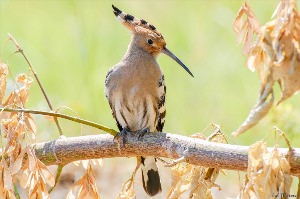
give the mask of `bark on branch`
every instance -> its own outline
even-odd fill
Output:
[[[57,140],[36,144],[36,152],[39,159],[47,165],[60,164],[64,165],[76,160],[80,160],[102,158],[126,157],[145,156],[152,156],[176,159],[184,156],[188,163],[209,167],[240,171],[244,171],[247,169],[248,159],[248,147],[235,145],[217,143],[178,135],[167,133],[151,133],[147,134],[139,140],[137,135],[133,133],[129,133],[126,138],[126,144],[121,147],[117,144],[113,142],[113,136],[109,134],[94,135],[57,139]],[[290,154],[291,175],[300,175],[300,149],[296,148],[290,153],[288,149],[280,148],[279,151],[285,156]]]

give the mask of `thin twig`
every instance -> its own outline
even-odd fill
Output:
[[[223,134],[221,130],[221,126],[217,124],[212,123],[212,125],[214,129],[213,133],[208,137],[207,136],[206,140],[210,141],[216,136],[220,134],[222,135]]]
[[[172,167],[178,164],[186,161],[186,157],[182,156],[184,157],[181,157],[172,161],[171,163],[165,165],[165,167]]]
[[[61,175],[62,171],[62,170],[64,166],[60,164],[61,165],[58,165],[57,171],[55,179],[55,183],[54,186],[49,189],[48,193],[51,193],[56,186]]]
[[[293,149],[293,147],[291,145],[289,140],[284,132],[280,130],[277,126],[274,126],[275,131],[280,133],[280,137],[281,135],[285,140],[286,144],[287,144],[290,151],[294,150]]]
[[[29,66],[29,67],[33,74],[44,96],[51,111],[53,111],[53,108],[49,99],[44,88],[43,87],[38,77],[36,72],[33,67],[31,63],[25,54],[23,50],[19,44],[12,35],[8,33],[9,39],[13,41],[13,42],[16,46],[19,53],[20,52],[22,54]],[[56,117],[54,117],[54,120],[58,129],[60,136],[63,135],[63,132],[58,121]]]
[[[14,192],[16,199],[20,199],[20,195],[18,190],[18,186],[17,188],[16,184],[14,184]]]
[[[164,164],[171,164],[171,162],[165,160],[159,157],[155,157],[155,158]]]
[[[118,132],[113,129],[110,128],[90,121],[67,115],[59,113],[43,111],[38,110],[20,109],[4,108],[0,108],[0,111],[9,112],[18,112],[35,114],[40,115],[44,115],[51,116],[55,118],[61,118],[72,121],[89,126],[102,130],[114,136],[118,133]]]

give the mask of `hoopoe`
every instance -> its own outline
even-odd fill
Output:
[[[124,139],[126,132],[135,132],[143,135],[148,132],[162,132],[165,120],[166,111],[165,104],[165,100],[166,88],[163,74],[156,60],[157,56],[161,53],[168,55],[180,65],[192,76],[194,76],[187,67],[170,51],[166,47],[166,43],[163,37],[154,26],[142,19],[140,20],[129,14],[123,12],[113,5],[113,12],[123,25],[132,32],[132,37],[127,52],[120,62],[110,69],[106,76],[105,85],[105,93],[120,132],[117,136],[119,136]],[[153,196],[161,191],[161,184],[155,157],[141,157],[141,162],[142,180],[144,189],[149,196]]]

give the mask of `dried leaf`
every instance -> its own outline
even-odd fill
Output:
[[[45,185],[46,184],[47,184],[52,187],[55,185],[55,179],[54,177],[45,165],[38,159],[37,158],[37,162],[39,169],[40,176],[43,180]]]
[[[2,164],[4,169],[3,170],[4,186],[4,187],[6,190],[10,190],[13,189],[13,185],[12,176],[7,164],[5,160],[3,158],[1,161],[1,165]]]
[[[36,192],[38,190],[39,182],[40,178],[39,180],[38,172],[36,171],[34,172],[30,172],[29,175],[30,175],[29,182],[27,189],[28,193],[29,196]]]
[[[206,179],[205,178],[206,174],[209,169],[208,169],[204,167],[195,167],[193,170],[192,174],[192,178],[191,185],[189,189],[189,198],[192,199],[201,199],[203,198],[208,199],[212,199],[212,196],[210,188],[212,187],[210,181],[209,181]]]
[[[258,101],[254,107],[253,107],[244,123],[233,133],[234,137],[244,132],[259,122],[264,117],[265,117],[271,108],[273,103],[273,93],[270,100],[267,101],[266,95],[267,96],[274,92],[272,88],[276,82],[280,85],[282,95],[281,99],[277,102],[277,105],[290,97],[300,89],[300,19],[300,15],[297,9],[295,1],[291,0],[281,0],[274,13],[275,19],[265,24],[260,30],[257,39],[254,44],[250,49],[247,63],[250,70],[252,71],[257,70],[261,81],[260,96]],[[239,22],[241,16],[240,12],[237,17],[237,25]]]
[[[255,48],[255,47],[251,49],[249,54],[247,62],[248,68],[249,68],[251,72],[253,72],[257,69],[261,70],[261,65],[263,62],[264,58],[264,54],[260,48]],[[264,70],[263,71],[259,71],[260,75],[261,74],[260,76],[266,76],[261,73],[266,71],[264,71]]]
[[[180,197],[183,193],[189,189],[191,181],[191,177],[192,173],[191,172],[193,168],[193,166],[189,164],[180,163],[172,167],[171,170],[172,174],[171,175],[172,182],[171,183],[171,188],[167,196],[167,199],[176,199]]]
[[[10,189],[12,190],[5,190],[3,193],[3,197],[0,198],[11,199],[16,199],[16,197],[14,191],[15,190]]]
[[[35,184],[35,186],[34,187],[30,189],[29,198],[30,199],[42,199],[41,196],[39,196],[38,192],[39,184]]]
[[[97,188],[95,187],[93,183],[89,185],[85,185],[83,186],[81,191],[79,195],[78,194],[78,198],[96,199],[100,199],[99,195],[98,194]]]
[[[33,119],[29,113],[26,113],[25,116],[25,123],[27,128],[31,130],[30,131],[33,133],[36,133],[37,132],[37,128],[35,123]]]
[[[290,189],[292,181],[292,177],[289,175],[290,171],[290,167],[288,162],[285,157],[280,154],[276,145],[272,151],[268,151],[266,143],[262,141],[259,141],[249,147],[248,156],[248,167],[247,172],[243,186],[238,198],[273,198],[275,193],[280,193],[289,194]]]
[[[17,82],[21,83],[26,86],[28,87],[32,84],[33,80],[33,79],[25,74],[19,74],[16,79],[17,81]]]
[[[81,187],[77,186],[75,187],[73,187],[68,193],[66,199],[75,199],[77,194],[79,194],[77,193],[81,190],[78,189],[83,187],[79,186]]]
[[[29,77],[25,74],[21,74],[17,76],[17,81],[23,85],[22,87],[15,91],[11,92],[7,99],[6,100],[3,104],[3,106],[12,105],[12,104],[17,105],[21,107],[24,107],[28,99],[29,94],[29,90],[31,85],[33,81],[32,78]]]
[[[245,2],[241,7],[237,15],[233,24],[234,31],[238,34],[238,43],[243,43],[243,50],[244,54],[248,54],[251,48],[252,39],[254,33],[258,34],[260,27],[258,20],[255,15],[248,3],[249,2]],[[243,22],[243,17],[245,14],[246,18]]]
[[[26,188],[27,188],[30,182],[31,178],[31,172],[30,174],[28,170],[24,170],[26,171],[21,172],[21,174],[19,178],[20,186],[25,189]]]
[[[19,155],[16,160],[13,164],[11,168],[11,174],[13,175],[18,173],[21,169],[24,156],[27,151],[27,149],[23,149],[21,153]]]
[[[39,192],[40,197],[41,195],[41,199],[50,199],[50,196],[47,189],[46,184],[42,183],[40,183]]]
[[[274,97],[273,90],[268,87],[265,88],[267,89],[263,91],[264,94],[268,96],[269,95],[271,95],[271,97],[268,101],[268,98],[263,96],[262,95],[260,99],[258,102],[251,110],[248,117],[247,118],[243,123],[236,131],[232,133],[232,136],[237,136],[242,133],[249,129],[258,123],[269,111],[272,107],[273,105]]]
[[[81,198],[94,199],[100,199],[100,197],[97,188],[95,177],[92,170],[91,164],[89,164],[86,174],[79,179],[72,187],[72,188],[69,192],[66,198],[69,199]]]
[[[171,168],[172,173],[171,177],[172,181],[171,184],[171,188],[167,196],[167,199],[176,199],[181,197],[183,193],[189,191],[189,198],[193,199],[212,198],[211,189],[213,187],[217,187],[221,190],[221,187],[215,183],[216,180],[220,171],[219,169],[209,168],[198,166],[193,165],[186,163],[177,164]],[[224,135],[221,131],[221,127],[213,123],[213,133],[207,138],[201,133],[199,133],[192,135],[193,138],[204,139],[211,141],[222,143],[226,142]]]
[[[219,169],[202,167],[198,166],[194,166],[191,177],[191,185],[189,189],[189,198],[192,199],[200,199],[204,198],[208,199],[212,199],[213,197],[212,198],[211,188],[216,187],[220,190],[222,189],[219,185],[215,184],[215,182],[221,170]],[[206,140],[219,143],[226,143],[226,140],[224,135],[221,130],[221,128],[219,125],[213,124],[213,132],[210,136],[206,138]]]
[[[32,172],[36,170],[36,168],[37,164],[35,155],[33,154],[31,150],[28,150],[27,155],[28,153],[28,157],[29,163],[28,161],[29,165],[28,168],[30,172]]]

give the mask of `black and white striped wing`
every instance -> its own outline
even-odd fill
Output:
[[[158,122],[156,128],[156,129],[158,132],[162,132],[164,126],[165,120],[166,110],[165,101],[166,91],[166,87],[164,79],[164,75],[163,74],[159,80],[158,85],[159,88],[158,89],[159,96],[158,103]]]

